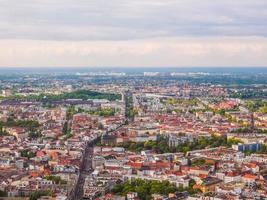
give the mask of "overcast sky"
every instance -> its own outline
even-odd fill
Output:
[[[0,67],[10,66],[18,67],[39,66],[160,66],[267,66],[267,0],[261,0],[0,0]]]

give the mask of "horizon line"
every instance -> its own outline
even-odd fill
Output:
[[[176,69],[183,68],[224,68],[267,68],[267,64],[266,66],[226,66],[218,66],[214,65],[216,66],[0,66],[0,69],[55,69],[64,68],[75,69],[75,68],[79,69],[83,68],[84,69],[90,69],[101,68],[99,69],[108,68],[123,68],[121,69],[129,68],[127,69],[134,68],[141,68],[139,69],[146,68],[163,68],[161,69],[168,68],[178,68]]]

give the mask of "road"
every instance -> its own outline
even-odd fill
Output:
[[[126,91],[124,95],[125,99],[125,113],[126,121],[131,122],[134,120],[133,103],[133,96],[132,92],[128,91],[127,92]]]
[[[81,166],[77,183],[73,193],[70,199],[73,200],[82,200],[83,198],[83,187],[85,180],[85,178],[93,172],[92,166],[93,148],[94,143],[93,142],[89,142],[91,143],[88,143],[83,153],[83,158]]]
[[[83,153],[83,157],[81,166],[77,183],[69,199],[70,200],[82,200],[83,198],[83,188],[85,181],[86,177],[92,173],[93,172],[92,165],[93,151],[93,147],[96,141],[91,141],[93,142],[88,143]],[[133,109],[132,94],[130,93],[131,94],[126,94],[126,98],[127,100],[125,102],[126,112],[126,116],[125,116],[128,122],[129,122],[133,121],[133,117],[131,112]],[[126,124],[122,124],[114,130],[108,132],[106,133],[111,134],[116,131],[123,127]]]

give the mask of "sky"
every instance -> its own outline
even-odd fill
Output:
[[[214,67],[267,66],[267,0],[261,0],[123,0],[0,0],[0,67],[103,67],[136,67],[140,66],[147,67],[182,67],[209,66]]]

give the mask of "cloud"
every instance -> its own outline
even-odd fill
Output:
[[[216,1],[204,0],[200,1],[196,0],[134,0],[130,1],[120,0],[91,0],[89,1],[83,0],[0,0],[0,38],[5,39],[61,40],[126,40],[159,37],[218,36],[266,36],[267,32],[267,0],[220,0]]]
[[[267,0],[261,0],[171,0],[89,0],[0,0],[0,66],[253,66],[267,66],[267,36]]]
[[[123,41],[66,41],[18,40],[0,40],[0,66],[91,66],[169,66],[267,66],[267,38],[261,37],[206,37],[202,38],[194,37],[177,37],[175,38],[164,38]]]

